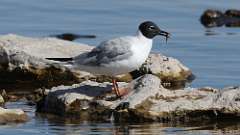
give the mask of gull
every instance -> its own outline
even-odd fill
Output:
[[[162,30],[154,23],[150,21],[145,21],[140,24],[137,31],[135,35],[129,36],[120,37],[104,41],[100,43],[100,45],[94,48],[89,52],[83,53],[73,58],[71,62],[74,69],[77,69],[95,74],[111,76],[112,80],[113,88],[117,97],[123,96],[123,93],[120,92],[115,76],[133,71],[139,68],[146,60],[151,50],[154,37],[158,35],[165,36],[166,40],[170,37],[169,33]]]

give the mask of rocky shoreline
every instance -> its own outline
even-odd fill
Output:
[[[69,68],[58,62],[46,58],[70,58],[92,49],[92,47],[87,45],[51,38],[31,38],[11,34],[9,35],[0,36],[0,73],[1,77],[0,82],[1,89],[5,89],[6,94],[1,93],[0,100],[1,105],[8,101],[24,98],[37,105],[37,112],[46,113],[83,120],[94,121],[107,121],[112,120],[116,122],[146,122],[150,121],[165,122],[172,122],[176,121],[181,122],[209,120],[215,120],[228,118],[239,119],[240,109],[240,87],[229,87],[221,90],[207,87],[205,88],[184,88],[186,83],[193,80],[194,76],[190,69],[185,66],[176,59],[158,54],[151,54],[145,63],[138,70],[122,75],[118,76],[119,86],[128,89],[129,93],[121,99],[115,97],[115,95],[112,90],[109,76],[101,76]],[[14,121],[26,121],[28,116],[21,110],[17,110],[9,111],[0,107],[0,123],[4,123]],[[23,91],[18,91],[17,87],[22,90],[27,86],[32,86],[26,95]],[[5,114],[9,114],[12,119],[8,120]]]
[[[59,86],[48,90],[48,95],[39,102],[38,101],[37,110],[38,112],[51,113],[62,116],[79,118],[81,120],[96,121],[106,121],[112,118],[116,122],[144,122],[148,121],[167,122],[171,122],[178,121],[185,122],[222,119],[227,118],[239,118],[240,110],[240,87],[231,87],[221,90],[208,87],[204,88],[170,90],[165,88],[161,84],[161,80],[156,76],[149,74],[147,74],[129,83],[122,83],[121,86],[129,89],[130,93],[122,99],[111,100],[114,95],[112,92],[110,83],[98,83],[90,81],[82,82],[82,83],[70,86]]]

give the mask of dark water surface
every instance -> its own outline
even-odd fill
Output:
[[[97,39],[80,39],[75,42],[86,43],[92,45],[96,45],[103,40],[124,35],[134,34],[139,23],[145,20],[151,20],[157,23],[163,29],[173,34],[167,45],[162,37],[155,39],[153,51],[177,58],[192,70],[197,77],[191,85],[191,87],[197,87],[210,86],[220,88],[232,85],[240,85],[240,28],[226,28],[226,27],[207,29],[200,24],[199,18],[203,11],[209,8],[224,10],[233,8],[240,9],[240,4],[239,0],[233,0],[229,1],[221,0],[215,1],[211,0],[169,0],[165,1],[161,0],[122,0],[120,1],[106,0],[23,0],[0,0],[0,34],[5,34],[12,33],[34,37],[44,37],[54,34],[59,34],[68,32],[82,34],[93,34],[97,35]],[[234,124],[223,128],[219,128],[218,124],[210,124],[210,128],[199,130],[190,130],[194,127],[161,124],[157,123],[153,124],[132,124],[116,125],[109,123],[90,123],[88,122],[74,123],[62,121],[53,122],[45,117],[39,116],[33,113],[35,107],[24,105],[24,101],[15,103],[8,103],[8,107],[23,107],[32,117],[30,121],[24,124],[14,125],[0,126],[0,134],[25,134],[29,135],[36,134],[110,134],[203,134],[211,134],[237,132],[239,128],[239,124]]]

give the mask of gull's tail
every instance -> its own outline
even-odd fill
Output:
[[[60,64],[70,69],[77,70],[79,70],[79,68],[83,61],[84,62],[86,58],[87,60],[87,57],[88,53],[86,52],[87,53],[83,53],[79,55],[74,57],[60,58],[47,58],[45,59],[50,60],[56,63],[56,64]]]

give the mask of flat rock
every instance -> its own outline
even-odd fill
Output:
[[[62,116],[69,116],[79,118],[82,120],[88,120],[92,121],[99,120],[113,120],[117,122],[121,121],[136,122],[156,121],[161,122],[186,122],[208,120],[215,120],[227,118],[235,119],[240,117],[240,87],[229,87],[221,90],[208,87],[202,88],[194,88],[171,90],[164,88],[161,84],[161,80],[156,76],[149,74],[147,74],[134,80],[128,84],[126,83],[120,83],[120,86],[129,89],[129,93],[121,99],[114,99],[114,94],[113,94],[109,83],[99,83],[90,81],[82,82],[82,83],[70,86],[63,86],[55,87],[46,91],[48,91],[48,95],[39,102],[36,109],[40,112],[44,112],[56,114]]]
[[[5,109],[1,107],[0,108],[0,124],[3,124],[17,122],[17,123],[19,122],[23,122],[27,121],[28,117],[27,119],[27,116],[23,110],[19,109]]]
[[[37,111],[40,112],[46,112],[61,115],[78,117],[85,120],[96,119],[103,119],[103,117],[108,118],[108,114],[104,111],[110,112],[108,111],[110,110],[105,108],[108,106],[108,108],[112,104],[114,104],[110,101],[106,100],[111,100],[115,98],[115,94],[113,94],[112,89],[112,85],[108,82],[100,83],[92,81],[84,81],[84,82],[70,86],[60,86],[45,90],[47,94],[47,96],[40,101],[37,105]],[[96,111],[105,115],[101,115],[101,117],[91,117],[96,114]],[[121,83],[118,83],[120,87],[124,86],[128,84],[124,82],[119,82]]]
[[[38,58],[67,58],[76,56],[82,52],[88,51],[92,49],[92,47],[88,46],[89,45],[79,43],[71,42],[54,38],[48,38],[50,37],[42,38],[33,38],[16,35],[12,34],[10,34],[6,35],[0,36],[0,46],[4,48],[9,51],[13,50],[14,51],[21,51],[25,52],[25,53]]]
[[[81,71],[77,71],[69,68],[58,62],[52,60],[48,60],[45,58],[69,58],[74,57],[84,52],[90,51],[93,47],[88,45],[56,39],[57,38],[33,38],[25,37],[17,35],[10,34],[1,36],[0,37],[0,73],[1,75],[0,80],[4,85],[21,84],[25,86],[48,87],[55,86],[62,84],[71,84],[85,80],[96,80],[100,82],[109,81],[111,77],[93,75],[89,73]],[[173,86],[179,82],[184,82],[183,84],[193,76],[191,70],[182,64],[177,60],[173,58],[164,56],[159,54],[151,54],[145,64],[138,70],[132,72],[128,74],[118,76],[118,81],[124,81],[128,82],[144,74],[149,73],[157,75],[161,78],[163,82],[167,82],[169,86]],[[1,87],[5,88],[2,84]]]

